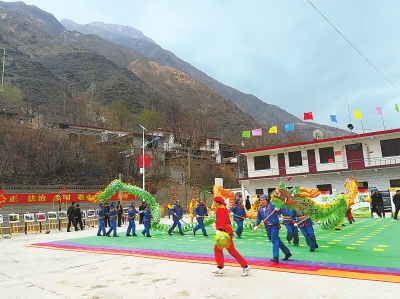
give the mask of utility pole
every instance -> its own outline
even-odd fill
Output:
[[[2,68],[2,72],[1,87],[1,92],[3,91],[4,79],[5,62],[5,47],[3,47],[3,53]]]

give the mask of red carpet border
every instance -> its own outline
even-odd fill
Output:
[[[390,282],[400,283],[400,268],[395,268],[377,267],[357,265],[328,263],[315,262],[296,260],[283,261],[278,264],[272,263],[269,258],[251,257],[245,256],[246,259],[253,268],[258,269],[286,272],[314,275],[318,275],[334,277],[359,279],[366,280]],[[26,246],[33,247],[60,250],[87,252],[102,254],[110,254],[132,256],[165,260],[180,262],[211,264],[215,265],[214,254],[193,253],[161,250],[147,249],[127,248],[111,246],[86,245],[74,242],[58,241],[53,242],[37,243]],[[227,254],[225,254],[225,260],[227,265],[232,266],[239,266],[236,261]]]

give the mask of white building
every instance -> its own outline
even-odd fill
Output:
[[[242,183],[242,189],[247,189],[250,194],[261,194],[273,191],[282,180],[288,187],[295,186],[300,186],[308,188],[317,188],[321,191],[332,193],[348,192],[344,186],[346,179],[352,175],[356,177],[360,189],[367,189],[371,187],[376,187],[382,191],[387,191],[390,187],[400,187],[400,129],[387,130],[318,140],[238,151],[240,155],[246,155],[248,172],[238,172],[237,178]]]

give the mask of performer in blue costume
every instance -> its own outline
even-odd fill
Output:
[[[144,214],[143,219],[144,228],[142,232],[143,236],[150,237],[151,237],[150,232],[152,215],[151,213],[150,204],[146,202],[146,206],[144,210]]]
[[[117,234],[117,212],[118,212],[115,206],[115,202],[113,201],[112,201],[109,208],[110,227],[106,235],[110,237],[110,233],[113,232],[113,237],[119,237]]]
[[[134,203],[133,201],[129,207],[128,214],[128,226],[126,234],[126,236],[133,236],[137,236],[135,228],[135,217],[138,213],[135,208]],[[132,231],[132,235],[131,234]]]
[[[193,235],[195,235],[197,230],[200,229],[202,230],[203,236],[208,237],[207,232],[205,228],[204,221],[205,216],[208,216],[207,208],[204,202],[204,199],[200,199],[199,203],[194,209],[194,216],[195,216],[197,220],[197,224],[193,230]]]
[[[288,260],[292,255],[289,250],[284,244],[279,237],[279,231],[280,227],[278,215],[280,213],[278,208],[277,208],[271,203],[267,204],[267,201],[265,197],[260,197],[260,206],[258,210],[255,229],[256,230],[263,220],[266,228],[271,234],[271,240],[273,247],[273,257],[270,262],[279,263],[279,249],[281,249],[285,255],[284,260]]]
[[[316,239],[313,227],[313,222],[308,216],[303,213],[305,212],[296,212],[295,217],[297,218],[297,222],[295,221],[294,225],[299,227],[306,240],[306,242],[310,249],[310,252],[314,252],[317,247],[318,249],[318,246],[316,242]]]
[[[243,222],[246,216],[246,211],[243,205],[243,203],[242,198],[238,197],[235,199],[235,203],[234,206],[230,208],[230,212],[233,213],[233,218],[237,225],[237,228],[235,233],[237,238],[241,238],[241,237],[243,230]]]
[[[173,223],[169,229],[168,232],[169,235],[173,235],[171,233],[173,229],[177,226],[178,226],[178,228],[180,235],[184,235],[183,231],[182,230],[180,220],[182,219],[183,215],[183,210],[181,206],[180,205],[180,201],[176,199],[174,207],[169,211],[173,214]]]
[[[283,224],[286,226],[287,232],[286,238],[288,242],[288,244],[291,244],[292,239],[295,246],[299,246],[299,240],[298,229],[294,224],[295,220],[294,216],[295,212],[294,209],[290,209],[286,207],[282,207],[284,208],[281,208],[281,213],[283,217]]]
[[[97,236],[106,236],[105,223],[104,225],[105,213],[106,213],[105,209],[105,205],[104,203],[100,203],[99,205],[99,209],[98,218],[99,226],[97,234]]]

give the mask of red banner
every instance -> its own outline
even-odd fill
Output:
[[[60,193],[11,193],[7,194],[3,193],[4,194],[0,194],[0,201],[3,205],[12,204],[51,204],[54,202],[58,202],[60,198]],[[61,195],[61,203],[64,204],[67,202],[89,202],[88,198],[92,197],[96,192],[90,193],[83,192],[73,193],[69,193],[67,192]],[[122,192],[122,200],[135,200],[135,195]],[[119,201],[119,192],[116,192],[109,200]]]

